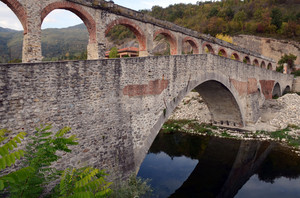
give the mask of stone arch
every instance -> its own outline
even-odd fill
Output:
[[[20,21],[23,27],[24,33],[24,35],[27,34],[28,31],[27,26],[27,14],[24,8],[21,3],[20,3],[16,0],[0,0],[4,3],[13,11]]]
[[[231,56],[231,58],[235,60],[240,61],[240,59],[239,55],[235,52],[233,52]]]
[[[126,27],[132,31],[135,35],[136,36],[139,43],[139,51],[145,51],[146,49],[146,38],[145,34],[141,28],[133,21],[129,19],[124,18],[120,18],[113,21],[107,25],[105,31],[105,35],[107,35],[112,28],[117,25],[122,25]]]
[[[254,59],[253,64],[255,66],[259,66],[259,63],[257,59]]]
[[[138,150],[135,154],[136,169],[138,169],[154,140],[161,128],[168,118],[183,99],[186,95],[194,89],[198,92],[200,92],[200,94],[206,103],[212,115],[212,119],[221,119],[216,121],[220,124],[223,119],[223,125],[225,122],[225,126],[228,122],[232,126],[240,126],[244,126],[245,123],[244,118],[245,113],[241,103],[238,99],[238,95],[237,91],[233,89],[228,78],[222,74],[211,73],[210,72],[201,75],[197,80],[188,82],[190,86],[182,88],[182,90],[178,92],[177,96],[167,103],[165,103],[166,107],[162,113],[158,118],[154,126],[149,130],[150,132],[144,142],[144,146]],[[221,95],[223,97],[215,97]]]
[[[245,56],[243,60],[243,62],[247,64],[251,64],[251,60],[250,60],[249,56]]]
[[[214,50],[211,44],[206,42],[202,45],[202,48],[205,53],[206,52],[205,49],[206,47],[208,51],[208,52],[212,54],[215,54]]]
[[[282,95],[284,95],[291,92],[291,89],[289,85],[287,86],[286,87],[284,90]]]
[[[272,92],[272,97],[280,97],[281,95],[281,88],[279,83],[277,82],[274,86]]]
[[[218,56],[219,55],[223,57],[227,58],[227,53],[225,49],[223,48],[219,48],[218,52]]]
[[[272,64],[270,62],[267,67],[268,70],[272,70]]]
[[[171,32],[171,31],[163,29],[159,29],[161,30],[157,30],[154,34],[153,38],[155,39],[159,34],[161,34],[165,36],[170,45],[170,51],[171,55],[177,55],[177,43],[176,38]]]
[[[199,54],[199,47],[196,40],[190,37],[185,37],[183,41],[183,43],[187,42],[188,43],[192,46],[193,52],[193,54]]]
[[[262,68],[266,68],[266,65],[264,61],[262,61],[260,67]]]
[[[64,1],[58,1],[60,2],[55,2],[50,4],[47,6],[42,10],[41,19],[41,24],[46,16],[52,11],[56,9],[64,9],[72,12],[78,16],[84,23],[89,33],[89,43],[95,43],[97,42],[96,37],[96,25],[95,21],[91,15],[86,11],[83,8],[83,7],[77,4]]]

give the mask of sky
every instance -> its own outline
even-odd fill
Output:
[[[82,23],[81,19],[71,12],[64,10],[54,10],[45,18],[42,25],[42,29],[49,28],[60,28],[72,26]],[[158,5],[162,7],[166,7],[171,4],[182,3],[191,3],[195,4],[198,0],[114,0],[114,3],[129,8],[136,10],[147,9],[151,9],[153,5]],[[0,27],[8,28],[18,30],[23,30],[22,26],[15,14],[5,4],[0,1]]]

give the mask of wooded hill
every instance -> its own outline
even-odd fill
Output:
[[[300,0],[247,0],[243,1],[235,0],[225,0],[216,2],[207,1],[194,4],[178,4],[172,5],[166,8],[155,6],[150,10],[141,10],[141,12],[148,14],[156,18],[169,21],[177,24],[181,26],[214,36],[219,33],[232,35],[245,34],[282,39],[291,39],[296,41],[300,41]],[[43,30],[42,37],[42,49],[45,60],[82,59],[86,58],[86,48],[88,41],[88,34],[85,26],[82,24],[73,27],[60,29],[49,29]],[[22,32],[8,29],[0,28],[0,62],[7,62],[16,59],[21,59],[22,41]],[[118,45],[135,37],[129,30],[122,26],[117,26],[108,35],[111,45]]]

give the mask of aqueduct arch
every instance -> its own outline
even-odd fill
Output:
[[[193,50],[193,54],[199,54],[199,47],[195,39],[194,39],[190,37],[186,37],[185,39],[184,37],[183,43],[187,42],[191,45]]]
[[[0,0],[4,3],[11,9],[18,18],[22,25],[23,26],[24,34],[27,34],[27,14],[23,6],[16,0]]]
[[[154,39],[160,34],[164,36],[165,36],[165,37],[169,43],[170,45],[170,54],[173,55],[177,55],[177,42],[176,38],[171,32],[171,31],[164,29],[159,29],[161,30],[157,30],[154,34],[153,39]]]
[[[72,12],[78,16],[84,23],[86,26],[89,33],[89,43],[95,43],[96,41],[96,24],[92,16],[81,7],[78,5],[73,3],[67,2],[57,2],[50,4],[47,6],[42,10],[41,19],[41,24],[47,15],[52,11],[56,9],[64,9]]]
[[[266,65],[264,61],[262,61],[260,67],[262,68],[266,68]]]
[[[239,55],[235,52],[233,54],[232,52],[231,58],[235,60],[240,61],[240,59]]]
[[[70,11],[76,15],[82,20],[86,27],[88,31],[89,35],[89,42],[87,48],[87,55],[88,55],[87,59],[96,59],[98,58],[98,54],[97,47],[94,47],[97,45],[96,30],[96,23],[92,16],[80,6],[76,4],[68,2],[55,2],[48,5],[42,10],[40,28],[46,16],[52,11],[56,9],[64,9]]]
[[[218,56],[219,55],[223,57],[227,58],[227,53],[224,48],[220,48],[218,52]]]
[[[257,59],[256,58],[253,62],[254,67],[255,66],[259,66],[259,63]]]
[[[272,70],[272,64],[270,62],[267,67],[268,70]]]
[[[214,50],[211,44],[207,43],[204,43],[202,46],[204,52],[208,53],[215,54]]]
[[[245,56],[243,60],[243,62],[247,64],[251,64],[251,60],[250,60],[249,56]]]
[[[131,20],[125,18],[121,18],[113,21],[109,24],[106,27],[105,31],[105,35],[107,35],[111,29],[117,25],[122,25],[126,27],[131,31],[133,32],[137,39],[139,43],[139,51],[146,51],[146,38],[145,34],[139,26]]]

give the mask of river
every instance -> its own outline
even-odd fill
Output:
[[[203,197],[207,198],[212,197],[235,197],[239,198],[266,197],[279,198],[288,197],[300,197],[300,157],[289,149],[275,142],[248,141],[244,141],[206,136],[201,136],[178,132],[170,133],[166,133],[160,132],[153,143],[138,172],[139,177],[151,179],[150,184],[154,190],[152,197],[159,198],[164,198],[168,197],[175,198]]]

